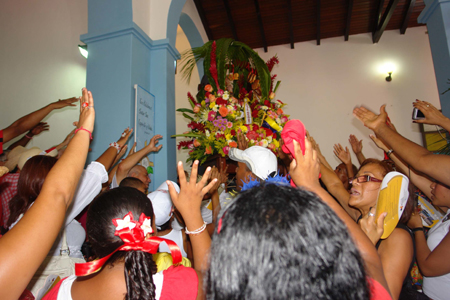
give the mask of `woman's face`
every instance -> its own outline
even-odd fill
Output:
[[[432,195],[430,200],[432,201],[433,205],[441,207],[445,207],[450,208],[450,188],[438,182],[433,182],[430,186]]]
[[[380,182],[376,182],[368,181],[363,183],[359,183],[356,179],[353,182],[352,187],[350,193],[349,205],[356,208],[366,210],[368,211],[370,207],[374,207],[376,204],[378,194],[381,184]],[[380,166],[376,164],[369,164],[362,167],[359,171],[356,177],[364,175],[368,175],[377,179],[382,180],[384,176],[384,169]]]

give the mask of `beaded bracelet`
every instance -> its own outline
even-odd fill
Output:
[[[395,150],[391,149],[387,152],[387,156],[389,157],[391,153],[395,152],[393,151]]]
[[[205,221],[204,224],[199,228],[195,230],[191,231],[188,230],[186,226],[185,229],[185,233],[191,235],[195,235],[199,234],[205,230],[206,228],[207,223]]]
[[[92,134],[90,130],[89,132],[89,130],[82,127],[79,128],[75,130],[75,135],[78,131],[83,130],[89,133],[91,141],[92,139]]]
[[[110,143],[109,146],[112,147],[116,148],[117,149],[117,153],[121,152],[120,151],[120,145],[116,142],[112,142],[114,143]]]

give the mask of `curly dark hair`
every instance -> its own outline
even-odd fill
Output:
[[[334,212],[314,193],[289,187],[272,184],[266,184],[248,190],[240,194],[237,200],[232,203],[222,218],[220,233],[214,232],[210,258],[210,269],[207,274],[207,299],[365,299],[369,299],[370,295],[363,261],[344,224]]]
[[[102,194],[95,199],[91,204],[87,216],[87,233],[95,255],[100,258],[108,255],[125,243],[119,237],[114,235],[115,231],[115,227],[112,221],[115,218],[123,218],[130,210],[136,220],[142,213],[153,218],[153,210],[151,202],[143,193],[134,188],[128,187],[118,187]],[[109,259],[106,265],[112,265],[118,261],[124,261],[124,271],[127,289],[126,300],[155,299],[155,287],[152,276],[157,272],[157,267],[151,254],[143,251],[118,251]]]

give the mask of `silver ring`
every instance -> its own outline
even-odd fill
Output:
[[[426,106],[427,107],[429,107],[428,103]]]
[[[368,213],[368,214],[370,217],[375,216],[375,214],[371,212]]]

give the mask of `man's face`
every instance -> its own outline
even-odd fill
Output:
[[[236,169],[236,180],[237,190],[239,191],[241,190],[243,186],[243,182],[248,183],[250,178],[251,176],[252,178],[252,172],[248,170],[247,171],[247,166],[244,164],[246,163],[238,162],[238,166]]]
[[[140,180],[147,186],[148,186],[151,181],[150,177],[147,172],[147,171],[144,167],[140,166],[138,166],[132,176],[130,177],[134,177]]]

